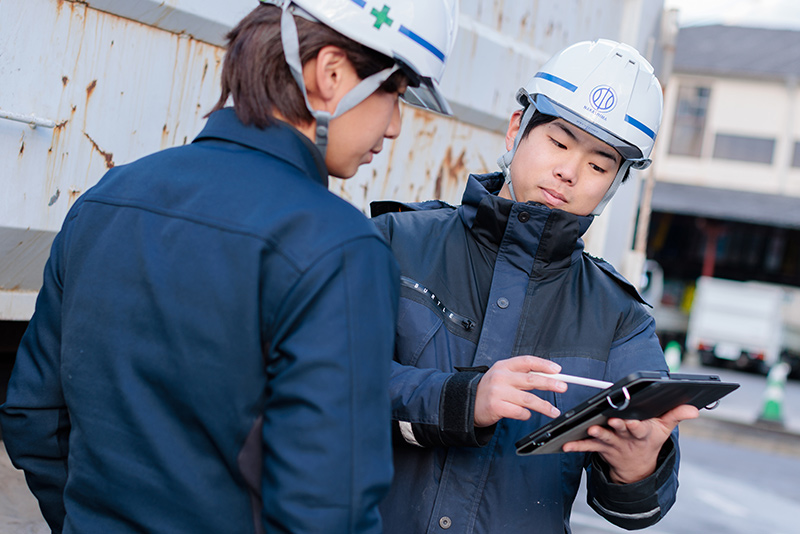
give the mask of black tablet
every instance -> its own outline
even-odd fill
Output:
[[[679,405],[690,404],[702,409],[716,403],[721,398],[739,387],[737,383],[723,382],[716,375],[675,374],[663,371],[644,371],[630,374],[577,406],[563,413],[552,421],[516,442],[516,453],[520,455],[559,453],[564,443],[588,438],[587,429],[594,425],[605,425],[608,419],[615,418],[644,420],[660,416]]]

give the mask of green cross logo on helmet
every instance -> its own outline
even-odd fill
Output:
[[[390,9],[388,6],[384,5],[382,10],[380,11],[374,8],[371,11],[371,15],[376,18],[374,25],[375,28],[380,29],[382,24],[386,24],[388,26],[392,26],[393,20],[387,16]]]

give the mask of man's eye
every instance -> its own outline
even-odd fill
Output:
[[[559,148],[564,149],[568,148],[566,146],[555,139],[551,137],[552,138],[550,138],[554,145],[558,147]]]
[[[605,173],[607,172],[605,169],[594,164],[590,164],[593,169],[597,172],[601,173]]]

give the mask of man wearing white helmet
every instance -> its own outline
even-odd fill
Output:
[[[362,213],[327,190],[328,174],[346,179],[382,148],[383,140],[400,134],[398,97],[445,114],[449,110],[437,87],[455,35],[457,12],[454,0],[298,0],[260,4],[229,33],[219,101],[195,142],[116,167],[75,203],[55,240],[34,315],[21,344],[1,415],[5,444],[13,462],[22,469],[53,533],[133,533],[382,532],[378,506],[391,481],[388,384],[396,321],[399,271],[389,249]]]
[[[570,532],[570,513],[584,469],[587,473],[589,504],[604,518],[627,529],[643,528],[659,521],[674,503],[677,486],[678,454],[677,423],[698,416],[694,406],[681,406],[656,419],[641,421],[610,420],[610,427],[592,426],[589,439],[564,444],[565,453],[517,457],[514,442],[594,394],[596,390],[529,373],[561,373],[614,382],[637,370],[667,370],[654,330],[654,322],[637,291],[606,262],[583,253],[582,236],[632,168],[645,168],[661,121],[662,91],[649,63],[630,46],[606,40],[578,43],[553,56],[516,96],[523,108],[512,115],[506,138],[507,153],[498,160],[502,172],[469,177],[461,206],[456,208],[437,201],[406,205],[388,202],[373,204],[374,219],[398,259],[402,274],[400,309],[391,384],[395,454],[395,480],[382,508],[387,532],[472,533]]]

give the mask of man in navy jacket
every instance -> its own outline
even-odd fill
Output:
[[[697,415],[697,408],[684,405],[650,421],[609,420],[610,427],[591,426],[589,439],[564,444],[564,453],[518,457],[514,442],[597,392],[529,372],[562,373],[613,382],[635,371],[667,369],[650,316],[636,290],[607,263],[584,253],[581,237],[633,167],[645,168],[661,118],[662,95],[651,66],[632,48],[608,40],[574,44],[551,59],[517,95],[523,108],[512,115],[506,139],[507,153],[499,162],[503,172],[469,177],[462,204],[457,208],[435,201],[403,206],[400,214],[392,203],[376,204],[372,213],[387,212],[374,220],[396,254],[403,275],[395,357],[390,388],[395,439],[395,480],[382,508],[387,533],[570,533],[570,513],[584,469],[587,475],[589,504],[604,518],[627,529],[646,528],[661,519],[675,501],[678,467],[677,423]]]
[[[222,76],[223,93],[205,128],[190,145],[166,150],[114,169],[74,204],[54,242],[33,318],[19,349],[2,414],[3,436],[11,460],[22,469],[52,531],[68,533],[381,532],[378,506],[391,480],[388,383],[396,319],[398,270],[388,247],[360,211],[327,191],[328,174],[347,178],[381,149],[383,139],[397,137],[400,127],[398,99],[406,87],[447,108],[436,87],[457,18],[446,0],[392,16],[441,50],[438,55],[389,27],[378,28],[363,5],[344,0],[304,1],[259,6],[232,30]],[[402,69],[393,58],[407,58]]]

